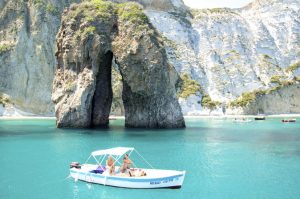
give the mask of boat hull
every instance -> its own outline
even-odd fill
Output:
[[[283,119],[282,122],[286,123],[291,122],[296,122],[296,119]]]
[[[75,180],[79,180],[91,183],[101,184],[103,185],[119,187],[128,188],[142,189],[161,188],[180,188],[183,183],[185,175],[185,171],[175,171],[170,175],[161,176],[157,177],[149,177],[145,176],[141,177],[133,177],[113,176],[105,174],[97,174],[89,172],[80,171],[80,169],[72,168],[70,170],[70,174]],[[170,171],[169,169],[165,171]],[[159,170],[162,171],[164,170]]]
[[[253,119],[257,120],[266,120],[266,118],[264,117],[257,117]]]

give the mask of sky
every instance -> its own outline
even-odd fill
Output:
[[[242,7],[253,1],[254,0],[183,0],[186,5],[193,8],[209,8],[222,7],[237,8]]]

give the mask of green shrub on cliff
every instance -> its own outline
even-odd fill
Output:
[[[95,33],[96,29],[97,28],[93,26],[90,26],[86,27],[82,30],[80,30],[80,29],[75,32],[74,35],[74,39],[78,40],[78,39],[87,37],[88,36]]]
[[[59,9],[53,4],[49,2],[48,4],[45,0],[31,0],[31,2],[34,6],[34,7],[43,12],[45,12],[45,11],[50,14],[56,16],[58,16],[60,13]]]
[[[122,21],[126,23],[127,22],[137,25],[136,30],[138,33],[142,30],[147,29],[149,21],[147,16],[144,13],[142,7],[138,4],[134,2],[129,2],[117,4],[118,3],[113,3],[109,1],[97,0],[87,0],[79,4],[73,4],[70,6],[70,10],[68,14],[68,18],[73,18],[76,20],[81,20],[82,18],[87,22],[91,22],[100,20],[105,22],[112,23],[117,18]]]
[[[187,74],[184,74],[180,76],[182,81],[181,86],[180,92],[178,93],[178,97],[182,98],[186,98],[190,96],[190,95],[194,95],[198,93],[200,94],[202,91],[200,84],[196,81],[190,78],[191,77]]]
[[[0,96],[0,104],[3,106],[7,105],[5,104],[9,104],[12,102],[9,100],[10,99],[1,95]]]
[[[265,95],[274,92],[291,85],[298,84],[300,81],[300,76],[296,76],[292,79],[288,80],[278,80],[278,77],[279,79],[285,76],[280,77],[281,76],[276,76],[273,79],[275,80],[273,81],[277,83],[280,84],[276,86],[265,90],[256,90],[251,92],[247,92],[243,93],[240,97],[230,103],[231,106],[241,106],[241,107],[245,106],[249,103],[253,101],[259,96]]]
[[[45,6],[43,5],[45,4],[44,0],[32,0],[33,5],[37,7]]]
[[[253,101],[259,96],[263,95],[267,93],[267,90],[257,90],[250,92],[246,92],[244,93],[238,98],[230,103],[230,106],[236,107],[237,106],[243,107],[248,105],[249,103]]]
[[[300,69],[300,61],[297,62],[289,66],[286,70],[288,72],[292,72],[298,69],[299,67]]]
[[[300,82],[300,76],[295,76],[294,79],[296,82]]]
[[[58,15],[59,13],[59,12],[58,8],[53,5],[54,4],[48,3],[46,6],[46,11],[50,14],[54,15]]]
[[[213,8],[211,9],[207,9],[211,12],[216,13],[221,13],[225,12],[225,9],[223,8]]]
[[[0,54],[1,54],[8,51],[12,49],[13,45],[11,44],[0,44]]]
[[[273,59],[267,54],[263,54],[263,58],[266,59]]]
[[[68,14],[68,18],[73,18],[77,20],[82,18],[83,16],[85,21],[91,22],[96,20],[107,21],[112,18],[113,14],[116,13],[116,10],[113,3],[109,1],[97,0],[88,0],[78,4],[73,4],[70,6],[70,10]]]
[[[279,85],[274,87],[273,87],[269,89],[268,88],[268,93],[271,93],[280,89],[284,86],[280,85]]]
[[[279,79],[285,76],[273,76],[274,82],[278,83],[279,85],[276,86],[265,90],[256,90],[251,92],[247,92],[243,93],[240,97],[230,103],[230,106],[236,107],[238,106],[242,107],[246,106],[251,102],[255,100],[258,96],[262,96],[274,92],[291,85],[298,84],[300,81],[300,76],[296,76],[292,79],[283,81]]]
[[[210,109],[214,109],[215,108],[219,105],[221,104],[221,102],[215,101],[213,101],[209,95],[204,93],[203,89],[202,89],[200,84],[196,81],[192,79],[191,78],[188,74],[183,74],[179,77],[181,77],[182,82],[180,86],[180,90],[178,94],[177,93],[177,97],[184,98],[186,98],[185,99],[191,95],[196,95],[201,94],[202,96],[201,105]]]
[[[238,98],[230,103],[231,106],[236,107],[234,106],[239,106],[243,107],[249,104],[250,102],[255,100],[256,96],[254,92],[250,92],[248,93],[244,93]]]
[[[201,104],[203,107],[206,107],[210,109],[214,109],[215,108],[221,104],[221,102],[215,101],[214,102],[208,94],[204,94],[206,95],[203,95],[202,99]]]
[[[127,3],[117,4],[118,10],[118,15],[120,19],[124,21],[128,21],[135,24],[143,24],[148,23],[148,18],[143,11],[142,7],[138,4],[133,2],[129,2]]]
[[[96,29],[97,28],[93,26],[90,26],[86,27],[83,31],[82,36],[84,37],[90,34],[91,34],[95,33]]]
[[[108,1],[98,0],[91,0],[92,5],[96,8],[96,12],[95,13],[97,18],[107,19],[111,17],[114,12],[115,14],[115,11],[114,4]]]
[[[76,83],[77,82],[73,81],[70,80],[66,82],[65,85],[65,89],[64,87],[65,91],[65,92],[69,92],[72,93],[76,88]]]
[[[281,83],[281,79],[285,77],[286,76],[280,75],[274,75],[273,77],[272,75],[270,82],[272,83],[276,83],[280,84]]]

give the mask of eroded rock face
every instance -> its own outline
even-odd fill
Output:
[[[246,107],[244,108],[244,112],[247,114],[252,114],[254,115],[258,113],[273,114],[281,114],[283,113],[288,114],[292,114],[299,113],[300,111],[300,85],[298,81],[297,83],[290,85],[286,86],[282,88],[272,92],[267,95],[265,95],[258,97],[255,101],[251,103]]]
[[[56,55],[58,63],[53,85],[52,99],[55,104],[55,109],[58,127],[78,127],[107,126],[112,100],[111,71],[113,59],[122,77],[123,87],[122,95],[125,111],[125,126],[130,127],[173,128],[185,127],[184,121],[179,104],[176,98],[176,92],[175,85],[178,79],[175,69],[168,64],[165,51],[158,33],[154,30],[137,3],[115,4],[110,2],[92,1],[74,5],[70,9],[65,11],[57,38],[57,51]]]
[[[280,75],[289,77],[285,79],[286,81],[300,74],[290,73],[286,69],[290,66],[300,61],[300,41],[299,37],[300,33],[300,0],[256,0],[247,7],[236,9],[221,8],[209,9],[192,9],[191,12],[194,18],[180,17],[168,12],[159,12],[155,10],[147,10],[147,15],[157,30],[165,36],[168,47],[166,47],[170,63],[175,67],[178,73],[187,74],[194,80],[200,84],[206,94],[210,96],[213,101],[218,101],[220,105],[213,110],[198,103],[204,98],[199,94],[193,94],[185,98],[181,98],[180,102],[182,110],[185,115],[199,115],[214,114],[223,115],[222,106],[230,103],[240,97],[243,93],[250,92],[257,90],[264,90],[272,88],[275,85],[271,82],[272,77]],[[245,114],[249,111],[242,110],[234,114]],[[282,113],[286,113],[290,110],[282,108]],[[269,110],[275,110],[272,106]],[[272,113],[276,115],[277,111]]]
[[[9,96],[14,109],[21,110],[22,114],[29,115],[34,114],[44,116],[52,116],[54,112],[54,108],[51,99],[51,85],[53,80],[55,68],[55,37],[60,25],[60,15],[64,8],[70,5],[70,0],[45,0],[41,1],[25,0],[1,0],[0,3],[0,92]],[[75,0],[71,2],[79,2],[79,0]],[[3,46],[6,47],[3,51]]]

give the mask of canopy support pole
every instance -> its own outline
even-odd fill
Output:
[[[86,164],[90,158],[92,156],[91,154],[85,162]]]
[[[121,156],[117,156],[115,159],[115,162],[120,164],[120,165],[121,167],[121,163],[119,161],[119,160]]]
[[[104,160],[106,156],[105,154],[102,158],[102,161],[101,159],[100,166]],[[101,158],[100,156],[99,160],[100,162],[100,158]]]
[[[100,164],[96,158],[95,157],[94,155],[93,157],[96,161],[98,164],[99,166]]]
[[[135,151],[143,160],[144,161],[153,169],[155,168],[141,155],[135,148]]]

